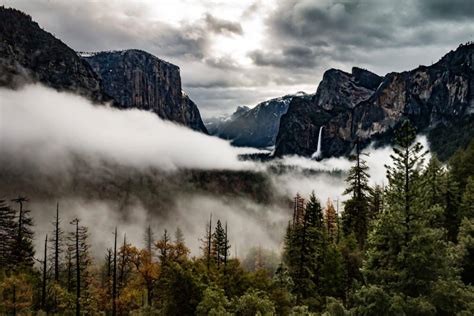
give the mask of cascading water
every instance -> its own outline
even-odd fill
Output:
[[[311,157],[314,159],[315,158],[319,158],[321,154],[321,149],[322,131],[324,126],[321,126],[319,130],[318,141],[317,145],[317,149],[316,152],[313,153]]]

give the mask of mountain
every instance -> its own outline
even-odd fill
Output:
[[[310,156],[316,151],[319,132],[322,126],[321,157],[340,156],[350,154],[356,141],[365,144],[375,141],[379,144],[386,144],[392,136],[395,128],[405,119],[411,120],[419,132],[427,133],[433,150],[444,160],[458,147],[465,146],[474,135],[474,131],[468,127],[473,125],[474,101],[474,44],[468,43],[449,53],[436,63],[430,66],[420,66],[414,70],[398,73],[389,73],[384,77],[380,77],[366,70],[355,68],[349,73],[333,69],[326,71],[314,97],[310,100],[295,98],[291,101],[287,113],[282,116],[276,143],[275,155],[280,156],[292,154]],[[451,133],[464,135],[462,143],[458,142],[456,146],[445,146]],[[437,138],[433,136],[436,131]]]
[[[109,102],[114,106],[120,108],[138,108],[152,111],[164,119],[176,122],[202,132],[207,133],[196,104],[182,91],[179,67],[164,61],[148,53],[136,50],[97,53],[83,57],[51,34],[45,31],[27,15],[15,9],[0,7],[0,87],[16,88],[26,83],[38,82],[60,91],[67,91],[82,95],[97,103]]]
[[[29,82],[39,82],[60,91],[70,91],[84,96],[94,101],[101,102],[111,100],[103,90],[99,78],[86,61],[82,60],[72,49],[51,34],[45,31],[27,15],[17,10],[0,7],[0,86],[14,88]]]
[[[176,122],[207,134],[207,130],[203,123],[197,106],[182,90],[179,67],[158,58],[144,51],[132,49],[121,51],[103,52],[81,55],[92,67],[102,80],[105,92],[113,97],[123,108],[135,108],[152,111],[162,118]]]
[[[221,138],[232,140],[232,144],[236,146],[240,146],[261,148],[270,147],[275,144],[276,136],[278,132],[281,116],[286,113],[289,104],[294,97],[298,97],[304,99],[311,99],[312,95],[307,94],[303,92],[298,92],[297,94],[285,96],[265,101],[257,105],[253,108],[249,108],[244,106],[239,106],[232,115],[208,119],[205,123],[211,135],[215,135]]]

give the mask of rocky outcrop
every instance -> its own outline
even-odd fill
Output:
[[[16,88],[25,83],[38,82],[61,91],[70,91],[87,97],[97,102],[110,101],[110,98],[102,90],[100,79],[87,62],[78,57],[75,51],[49,33],[40,28],[36,22],[32,21],[31,17],[18,10],[0,7],[0,86]]]
[[[104,52],[89,54],[82,54],[83,58],[87,61],[101,78],[106,92],[114,98],[123,108],[136,108],[151,111],[164,119],[176,122],[202,132],[207,133],[196,105],[182,91],[179,67],[158,58],[146,52],[139,50],[127,50],[123,51]]]
[[[233,145],[250,147],[263,148],[274,146],[279,127],[281,116],[286,113],[290,102],[296,96],[304,100],[311,100],[312,96],[302,92],[293,95],[289,95],[265,101],[250,109],[244,106],[239,106],[235,112],[231,116],[225,117],[213,118],[206,121],[206,125],[210,133],[224,139],[230,139]]]
[[[279,156],[295,154],[306,156],[310,156],[316,151],[320,126],[325,126],[322,136],[323,158],[329,151],[334,155],[343,155],[347,153],[351,139],[351,123],[354,110],[359,103],[370,98],[382,80],[382,78],[366,70],[354,68],[350,74],[340,70],[332,69],[326,71],[320,84],[312,100],[302,100],[298,98],[293,99],[286,114],[281,117],[280,130],[276,142],[275,155]]]
[[[366,145],[373,140],[384,144],[403,119],[410,119],[420,132],[429,132],[432,128],[441,124],[448,129],[450,125],[474,113],[474,44],[466,44],[449,53],[438,62],[430,66],[421,66],[411,71],[399,73],[391,73],[382,78],[365,70],[354,68],[351,74],[332,69],[326,72],[311,103],[293,99],[286,114],[282,116],[279,133],[277,137],[275,154],[279,156],[291,154],[310,156],[317,148],[317,135],[320,126],[324,126],[322,142],[322,157],[348,155],[356,141]]]
[[[207,133],[196,104],[182,92],[179,67],[159,59],[145,52],[136,50],[94,54],[88,57],[81,58],[77,53],[51,34],[45,31],[27,15],[17,10],[0,7],[0,87],[16,88],[26,83],[38,82],[60,91],[72,92],[86,97],[97,103],[108,102],[119,108],[136,108],[153,111],[162,118],[176,122],[202,132]]]

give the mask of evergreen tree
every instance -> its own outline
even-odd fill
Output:
[[[388,205],[384,213],[377,221],[370,237],[364,271],[367,284],[356,293],[356,301],[364,306],[357,307],[357,314],[373,314],[400,313],[411,315],[430,313],[444,314],[446,300],[450,300],[450,304],[456,306],[457,312],[470,310],[469,304],[464,299],[469,296],[470,290],[460,286],[452,258],[449,254],[450,248],[443,238],[443,229],[432,226],[433,219],[442,214],[442,208],[438,205],[426,209],[422,187],[423,182],[420,173],[423,151],[421,144],[415,142],[416,133],[409,123],[405,122],[397,133],[392,166],[387,168],[389,183],[387,190]],[[434,290],[446,286],[448,283],[452,290],[465,294],[457,297],[443,297],[444,301],[440,299],[440,292]],[[375,303],[378,311],[369,310]],[[385,295],[375,294],[381,292]]]
[[[458,234],[459,228],[462,218],[462,211],[460,205],[461,196],[458,183],[454,179],[453,174],[449,171],[444,174],[443,193],[443,200],[441,204],[443,208],[443,213],[444,227],[446,231],[446,237],[449,241],[456,242]]]
[[[64,238],[64,232],[61,226],[61,222],[59,214],[59,203],[57,203],[56,211],[56,215],[53,224],[52,238],[50,240],[51,245],[50,246],[51,254],[50,258],[52,262],[53,270],[53,278],[56,283],[59,283],[60,279],[61,267],[62,255],[64,251],[64,247],[65,243]]]
[[[226,231],[222,225],[220,220],[218,220],[213,234],[212,241],[212,254],[214,259],[219,269],[220,265],[226,263],[229,252],[230,247],[228,242],[227,235]]]
[[[13,248],[17,237],[16,230],[17,226],[15,220],[16,217],[15,210],[8,205],[7,205],[5,200],[0,200],[0,270],[9,269],[15,264],[13,256]]]
[[[24,204],[29,200],[27,198],[20,196],[12,200],[19,205],[18,217],[17,218],[16,236],[13,247],[12,256],[16,265],[19,269],[24,268],[31,268],[34,263],[34,257],[35,253],[33,243],[34,236],[33,227],[33,221],[30,215],[31,211],[24,208]]]
[[[203,255],[206,262],[207,269],[209,272],[211,262],[212,260],[212,235],[213,237],[212,228],[212,214],[210,214],[210,218],[208,223],[206,225],[206,229],[204,238],[200,240],[202,244],[201,247],[202,252],[203,250]]]
[[[352,158],[355,162],[354,166],[350,169],[346,181],[349,185],[343,193],[347,195],[351,195],[351,198],[345,202],[345,205],[343,219],[343,232],[347,235],[354,233],[360,247],[364,248],[365,243],[367,236],[369,216],[369,198],[371,193],[371,189],[368,183],[369,179],[367,162],[361,157],[364,155],[368,155],[360,152],[358,143],[356,146],[356,154]]]
[[[294,282],[294,287],[293,292],[296,297],[297,305],[307,298],[318,296],[318,288],[321,284],[320,276],[325,253],[325,249],[327,245],[327,236],[323,222],[323,212],[319,201],[313,192],[304,210],[303,220],[288,224],[287,232],[285,238],[285,245],[283,258],[288,270],[290,276]]]
[[[153,249],[153,247],[155,243],[155,236],[150,224],[148,226],[145,231],[144,236],[145,249],[150,252],[150,256],[154,256]]]
[[[156,247],[158,251],[158,255],[161,263],[162,265],[166,265],[168,262],[170,255],[171,249],[172,251],[173,246],[168,233],[166,229],[165,229],[161,239],[157,240]]]
[[[76,315],[80,315],[83,310],[88,310],[91,296],[91,290],[92,276],[91,274],[92,260],[90,253],[89,235],[87,227],[80,225],[80,220],[76,218],[70,223],[74,226],[74,231],[70,232],[68,238],[68,252],[70,255],[69,269],[71,286],[74,285],[75,291],[75,305]]]

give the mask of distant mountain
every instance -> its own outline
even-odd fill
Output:
[[[366,70],[355,68],[349,73],[333,69],[327,71],[318,87],[316,94],[312,100],[293,98],[286,114],[282,116],[279,131],[276,142],[275,155],[280,156],[294,154],[310,156],[316,151],[319,132],[322,126],[321,157],[340,156],[350,154],[356,141],[366,145],[373,140],[382,145],[390,141],[397,126],[405,119],[411,120],[419,132],[427,133],[432,149],[444,160],[458,148],[465,146],[474,135],[473,123],[474,103],[474,43],[459,46],[456,51],[451,51],[438,62],[430,66],[422,66],[410,71],[399,73],[389,73],[384,77],[380,77]]]
[[[177,122],[196,130],[207,133],[206,128],[203,123],[197,106],[182,90],[179,67],[158,58],[146,52],[139,50],[125,50],[123,51],[103,52],[88,54],[80,54],[92,67],[101,78],[105,92],[113,97],[123,108],[135,108],[152,111],[162,118]]]
[[[270,147],[275,144],[276,136],[278,132],[281,116],[286,113],[289,104],[294,97],[310,100],[314,96],[303,92],[298,92],[297,94],[285,96],[265,101],[252,108],[244,106],[239,106],[233,114],[229,116],[222,116],[205,120],[206,127],[211,135],[215,135],[221,138],[231,140],[233,145],[260,148]]]
[[[0,86],[15,88],[27,82],[38,82],[60,91],[67,91],[79,94],[99,103],[108,102],[119,108],[137,108],[152,111],[164,119],[176,122],[202,132],[207,133],[196,104],[182,91],[179,67],[164,61],[148,53],[137,50],[131,50],[116,52],[107,52],[84,55],[79,54],[51,34],[45,31],[27,15],[18,10],[0,7]]]

